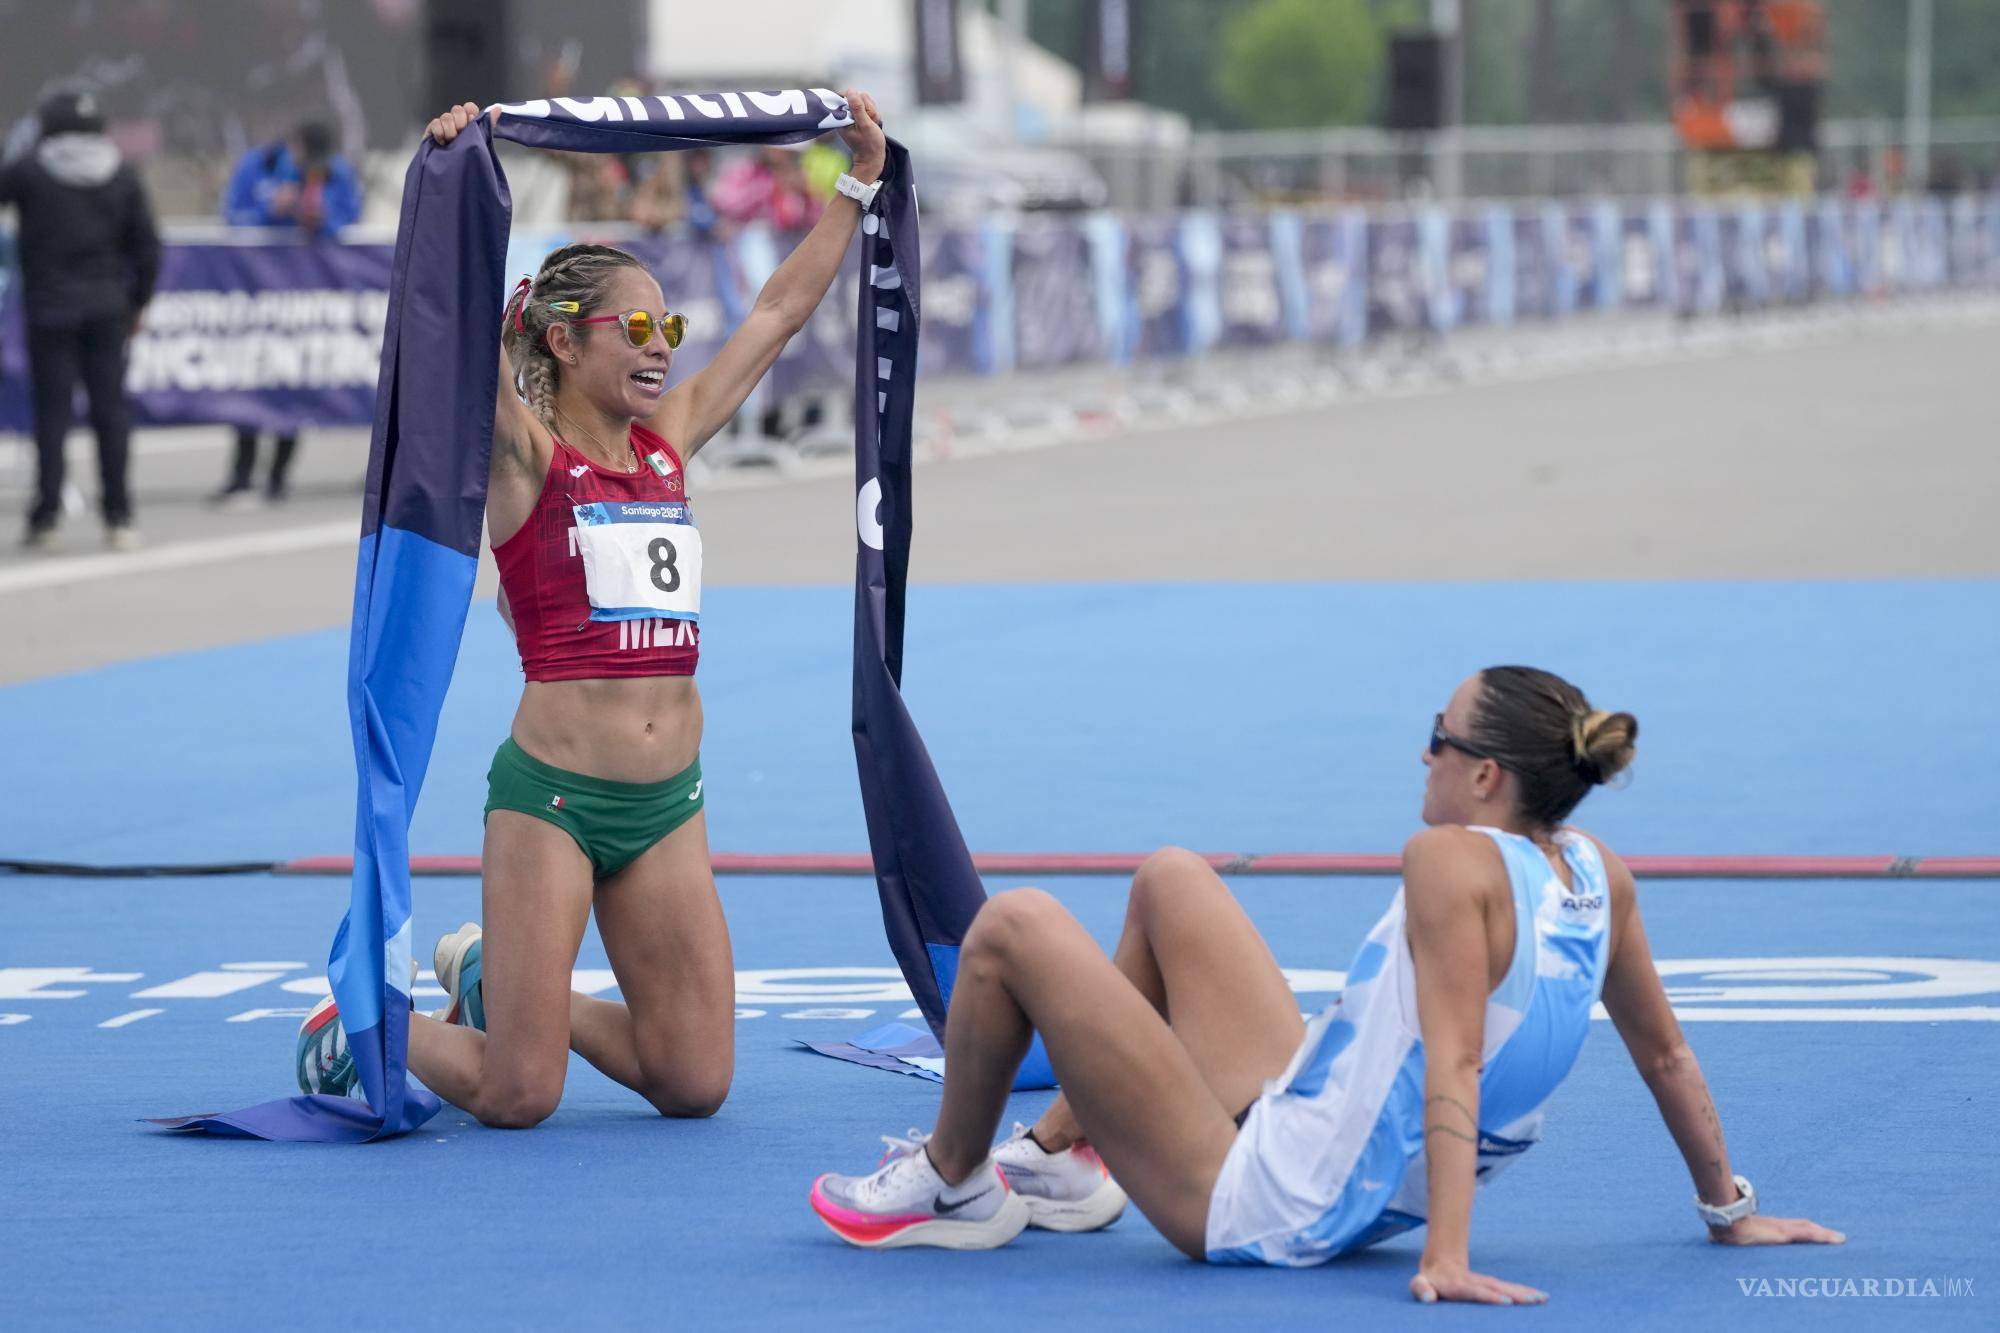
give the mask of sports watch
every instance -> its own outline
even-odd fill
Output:
[[[864,212],[870,207],[881,187],[880,179],[864,184],[850,174],[843,172],[836,178],[835,187],[838,193],[856,201]]]
[[[1757,1206],[1755,1191],[1749,1179],[1737,1174],[1733,1179],[1740,1196],[1735,1202],[1722,1206],[1713,1206],[1703,1201],[1697,1193],[1695,1201],[1696,1209],[1704,1222],[1711,1228],[1727,1228],[1742,1219],[1756,1214]]]

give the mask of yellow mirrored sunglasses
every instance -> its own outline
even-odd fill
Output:
[[[578,326],[609,323],[619,324],[632,348],[644,347],[650,342],[657,329],[669,349],[677,349],[684,338],[688,318],[682,313],[653,314],[640,308],[610,315],[570,319],[570,323]],[[569,301],[550,302],[550,308],[558,313],[573,315],[580,313],[579,303]]]

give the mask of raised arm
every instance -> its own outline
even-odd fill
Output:
[[[1406,933],[1415,970],[1418,1016],[1425,1057],[1424,1129],[1429,1189],[1427,1235],[1418,1273],[1411,1281],[1411,1293],[1421,1301],[1451,1300],[1493,1304],[1530,1304],[1547,1300],[1545,1292],[1473,1272],[1469,1268],[1469,1226],[1476,1177],[1479,1109],[1485,1009],[1491,989],[1491,907],[1508,897],[1505,873],[1486,838],[1456,827],[1438,826],[1413,836],[1403,855]]]
[[[861,215],[859,207],[844,196],[836,196],[812,230],[767,280],[748,315],[710,363],[667,393],[647,426],[673,443],[684,459],[692,456],[733,416],[794,335],[803,327],[824,297],[853,238]],[[867,93],[844,90],[855,124],[840,132],[855,156],[849,173],[864,184],[878,180],[885,166],[886,144],[875,102]]]
[[[1634,879],[1622,860],[1604,848],[1612,901],[1612,951],[1601,999],[1684,1159],[1699,1200],[1720,1208],[1740,1199],[1722,1130],[1705,1078],[1672,1010],[1653,960],[1638,908]],[[1725,1244],[1842,1243],[1845,1235],[1807,1220],[1751,1215],[1724,1227],[1709,1227],[1710,1240]]]

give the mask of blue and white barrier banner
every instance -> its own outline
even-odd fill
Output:
[[[926,237],[932,294],[921,347],[924,374],[970,376],[1098,362],[1116,364],[1299,341],[1354,348],[1372,336],[1557,319],[1603,311],[1673,311],[1690,316],[1842,298],[2000,286],[2000,194],[1949,198],[1840,199],[1751,204],[1680,200],[1620,204],[1532,201],[1409,210],[993,218]],[[304,243],[263,233],[224,237],[211,232],[166,245],[159,289],[133,344],[127,387],[140,425],[225,424],[279,431],[372,423],[393,251],[370,241]],[[514,233],[505,264],[516,275],[553,247],[574,239],[609,240],[634,252],[658,278],[670,307],[689,314],[689,333],[674,362],[677,377],[702,368],[745,315],[755,294],[798,237],[752,226],[721,242],[682,232],[637,235],[608,228]],[[796,394],[833,392],[850,382],[856,315],[848,302],[826,301],[786,349],[746,410]],[[0,433],[31,429],[26,349],[18,285],[0,284]],[[859,283],[859,246],[839,282]]]
[[[1051,369],[1104,359],[1107,353],[1099,320],[1090,240],[1080,224],[1073,222],[1028,222],[1015,229],[1012,246],[1011,283],[1013,298],[1014,365],[1022,370]]]
[[[1378,336],[1421,329],[1428,316],[1422,271],[1421,238],[1418,222],[1410,216],[1371,220],[1368,227],[1366,284],[1369,336]]]
[[[1570,208],[1563,217],[1562,265],[1568,276],[1568,297],[1564,310],[1587,311],[1610,308],[1616,301],[1616,269],[1608,261],[1600,223],[1600,211],[1592,207]]]
[[[127,383],[135,419],[141,426],[222,423],[289,432],[311,424],[365,425],[373,421],[379,357],[388,307],[393,248],[386,245],[267,243],[172,244],[164,248],[158,287],[132,346]],[[32,420],[18,288],[13,288],[0,310],[0,430],[27,432]]]
[[[1812,290],[1815,296],[1843,297],[1854,292],[1854,260],[1852,252],[1852,233],[1847,213],[1837,200],[1821,200],[1806,215],[1805,228],[1810,259]]]
[[[1765,215],[1764,258],[1770,285],[1770,298],[1774,303],[1801,304],[1811,299],[1813,294],[1810,255],[1807,243],[1805,209],[1796,201],[1784,201]]]
[[[992,372],[991,327],[992,303],[986,290],[988,283],[987,236],[983,230],[964,228],[946,231],[935,229],[923,238],[924,306],[918,363],[925,374],[966,375]]]
[[[1769,283],[1764,263],[1763,244],[1763,209],[1755,203],[1745,203],[1736,207],[1722,209],[1718,218],[1721,248],[1725,270],[1725,298],[1732,308],[1749,308],[1763,305],[1769,293]]]
[[[1141,360],[1183,356],[1193,350],[1192,319],[1189,310],[1191,280],[1182,250],[1180,220],[1175,216],[1132,217],[1126,226],[1125,273],[1128,315],[1125,359]]]
[[[1513,312],[1516,319],[1539,320],[1551,318],[1561,313],[1558,304],[1559,234],[1552,235],[1551,216],[1542,209],[1533,208],[1513,212],[1511,221],[1513,264]]]
[[[1511,220],[1503,208],[1489,207],[1453,217],[1450,226],[1446,272],[1446,281],[1452,294],[1454,323],[1468,325],[1504,325],[1512,322],[1514,281]]]
[[[1358,346],[1366,336],[1367,216],[1359,210],[1348,210],[1332,216],[1315,216],[1302,219],[1299,231],[1299,247],[1306,302],[1304,336],[1311,341],[1349,347]]]
[[[753,407],[798,394],[813,392],[839,393],[852,384],[854,349],[858,335],[856,308],[850,303],[829,298],[821,301],[801,332],[789,341],[751,401]],[[777,265],[803,238],[804,232],[776,232],[766,228],[753,228],[737,237],[745,308]],[[851,247],[830,291],[857,289],[861,279],[862,246]]]
[[[1288,340],[1291,335],[1274,236],[1276,218],[1262,213],[1230,216],[1220,225],[1219,312],[1218,345],[1230,348],[1258,347]]]
[[[1631,310],[1670,309],[1677,305],[1677,274],[1673,262],[1673,215],[1670,207],[1662,201],[1629,209],[1618,216],[1617,257],[1620,300],[1623,307]]]
[[[1713,207],[1700,204],[1683,204],[1678,208],[1675,221],[1674,256],[1679,313],[1686,315],[1712,314],[1722,308],[1726,282],[1719,215]]]

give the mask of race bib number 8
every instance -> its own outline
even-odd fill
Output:
[[[583,561],[592,621],[612,621],[647,618],[699,620],[703,544],[686,503],[645,501],[641,502],[601,502],[574,506],[578,549]]]

